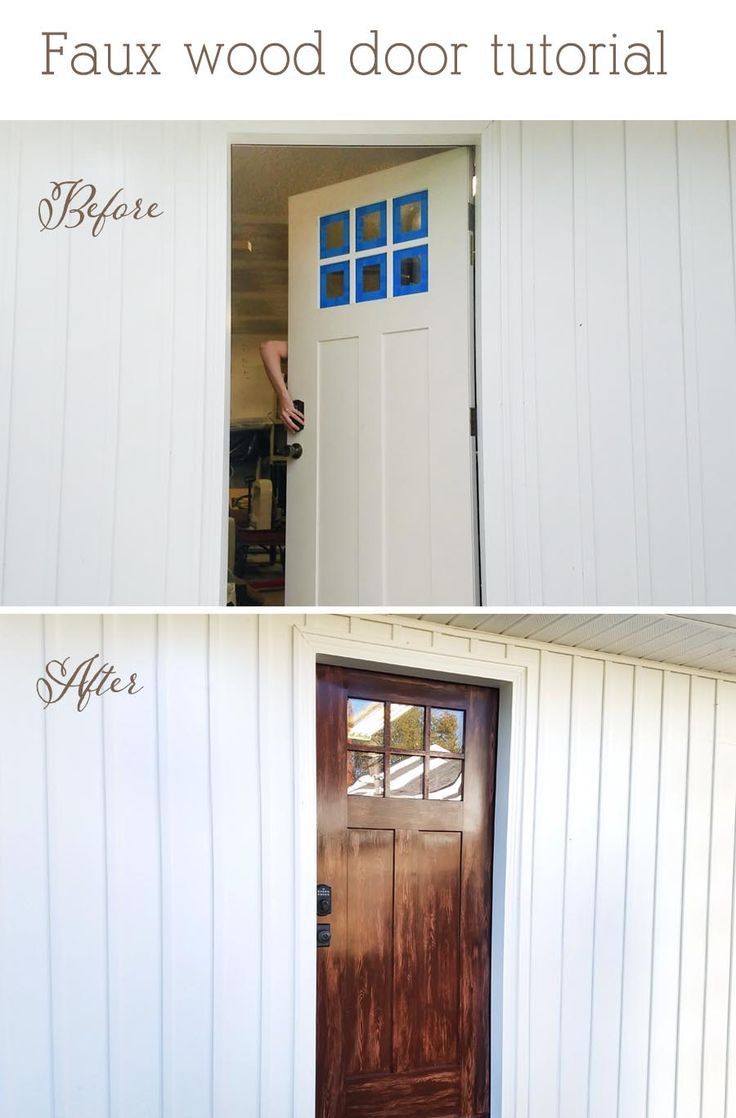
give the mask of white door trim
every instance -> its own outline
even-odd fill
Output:
[[[293,629],[293,731],[295,787],[294,820],[296,880],[294,943],[294,1077],[293,1118],[314,1118],[316,1029],[316,963],[315,916],[317,808],[316,785],[316,670],[318,662],[349,664],[356,667],[499,686],[500,696],[493,877],[493,919],[491,1021],[491,1115],[496,1118],[513,1113],[517,1042],[518,932],[521,860],[522,803],[525,751],[526,667],[439,652],[410,650],[346,637],[309,633],[295,625]],[[268,1113],[268,1099],[262,1099],[263,1113]]]
[[[482,406],[484,319],[480,295],[483,289],[483,253],[480,248],[484,240],[481,188],[485,166],[491,160],[490,123],[486,121],[454,122],[450,121],[332,122],[271,122],[226,123],[221,134],[222,158],[210,161],[214,192],[210,197],[223,197],[221,177],[226,176],[225,222],[220,226],[219,215],[211,215],[216,233],[222,229],[221,248],[221,265],[210,272],[215,278],[209,305],[222,306],[221,269],[226,271],[225,304],[220,321],[226,323],[226,410],[223,455],[223,502],[221,520],[221,552],[217,601],[224,606],[226,599],[227,515],[228,503],[231,352],[230,335],[231,294],[230,285],[231,207],[231,149],[234,145],[335,146],[398,146],[455,145],[475,148],[477,183],[476,199],[475,330],[475,383],[477,426],[476,445],[478,457],[477,479],[475,491],[479,558],[478,585],[480,605],[486,603],[486,543],[483,442],[483,410]]]

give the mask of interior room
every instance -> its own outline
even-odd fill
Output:
[[[267,341],[288,341],[288,251],[288,209],[289,197],[419,159],[444,149],[435,147],[329,147],[241,144],[231,148],[231,395],[230,418],[228,595],[229,605],[254,606],[283,606],[286,555],[287,475],[287,430],[279,416],[278,401],[264,366],[260,345]],[[288,382],[288,361],[282,362],[282,371]]]

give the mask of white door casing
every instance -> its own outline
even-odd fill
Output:
[[[292,397],[305,401],[305,429],[293,439],[303,447],[302,457],[289,463],[288,488],[286,600],[288,605],[365,605],[473,603],[477,601],[474,439],[470,437],[469,410],[473,401],[472,364],[472,277],[468,223],[471,166],[467,149],[456,149],[289,199],[289,380]],[[356,209],[386,203],[386,242],[356,252]],[[414,205],[419,227],[407,236],[393,220],[394,200],[426,191],[427,231],[421,200]],[[320,247],[321,219],[344,214],[350,242],[340,248]],[[321,276],[325,267],[343,274],[330,295]],[[350,289],[341,305],[319,305],[332,298],[346,278]],[[375,290],[359,291],[372,285],[362,265],[372,259]],[[405,272],[395,258],[397,253],[410,257]],[[395,294],[409,280],[410,293]]]

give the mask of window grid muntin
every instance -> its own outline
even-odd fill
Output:
[[[450,800],[446,802],[460,802],[464,801],[466,752],[465,747],[465,728],[467,720],[467,709],[459,707],[435,707],[431,704],[394,704],[421,708],[423,712],[423,749],[415,751],[393,747],[391,739],[391,724],[390,711],[392,700],[365,699],[351,694],[346,701],[383,702],[383,742],[381,747],[374,739],[367,739],[364,743],[349,736],[346,704],[346,725],[348,729],[347,752],[366,752],[383,756],[383,796],[374,798],[409,799],[403,796],[391,796],[390,789],[391,780],[390,759],[392,755],[416,759],[423,758],[422,802],[430,802],[430,764],[432,760],[460,763],[461,795],[459,800]],[[462,748],[460,752],[441,751],[431,748],[431,715],[433,710],[443,711],[450,710],[462,715]]]
[[[319,259],[347,265],[348,274],[345,278],[345,298],[325,299],[325,280],[320,278],[319,309],[373,302],[429,292],[429,228],[428,224],[429,192],[427,188],[411,193],[368,203],[318,217]],[[377,249],[384,249],[386,256],[382,281],[377,291],[367,292],[359,285],[358,261]],[[360,219],[362,215],[379,212],[383,228],[382,235],[366,242],[360,234]],[[400,217],[402,205],[419,202],[421,215],[420,228],[404,231],[400,229]],[[400,284],[401,262],[408,254],[419,258],[420,280],[413,284]],[[326,248],[326,230],[329,225],[338,221],[345,224],[344,244],[338,248]]]

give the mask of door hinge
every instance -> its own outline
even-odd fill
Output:
[[[468,203],[468,220],[469,242],[470,265],[474,268],[475,262],[475,228],[476,224],[475,217],[475,211],[476,207],[474,202]]]
[[[477,437],[477,411],[475,405],[469,409],[470,427],[470,433],[471,437]]]

